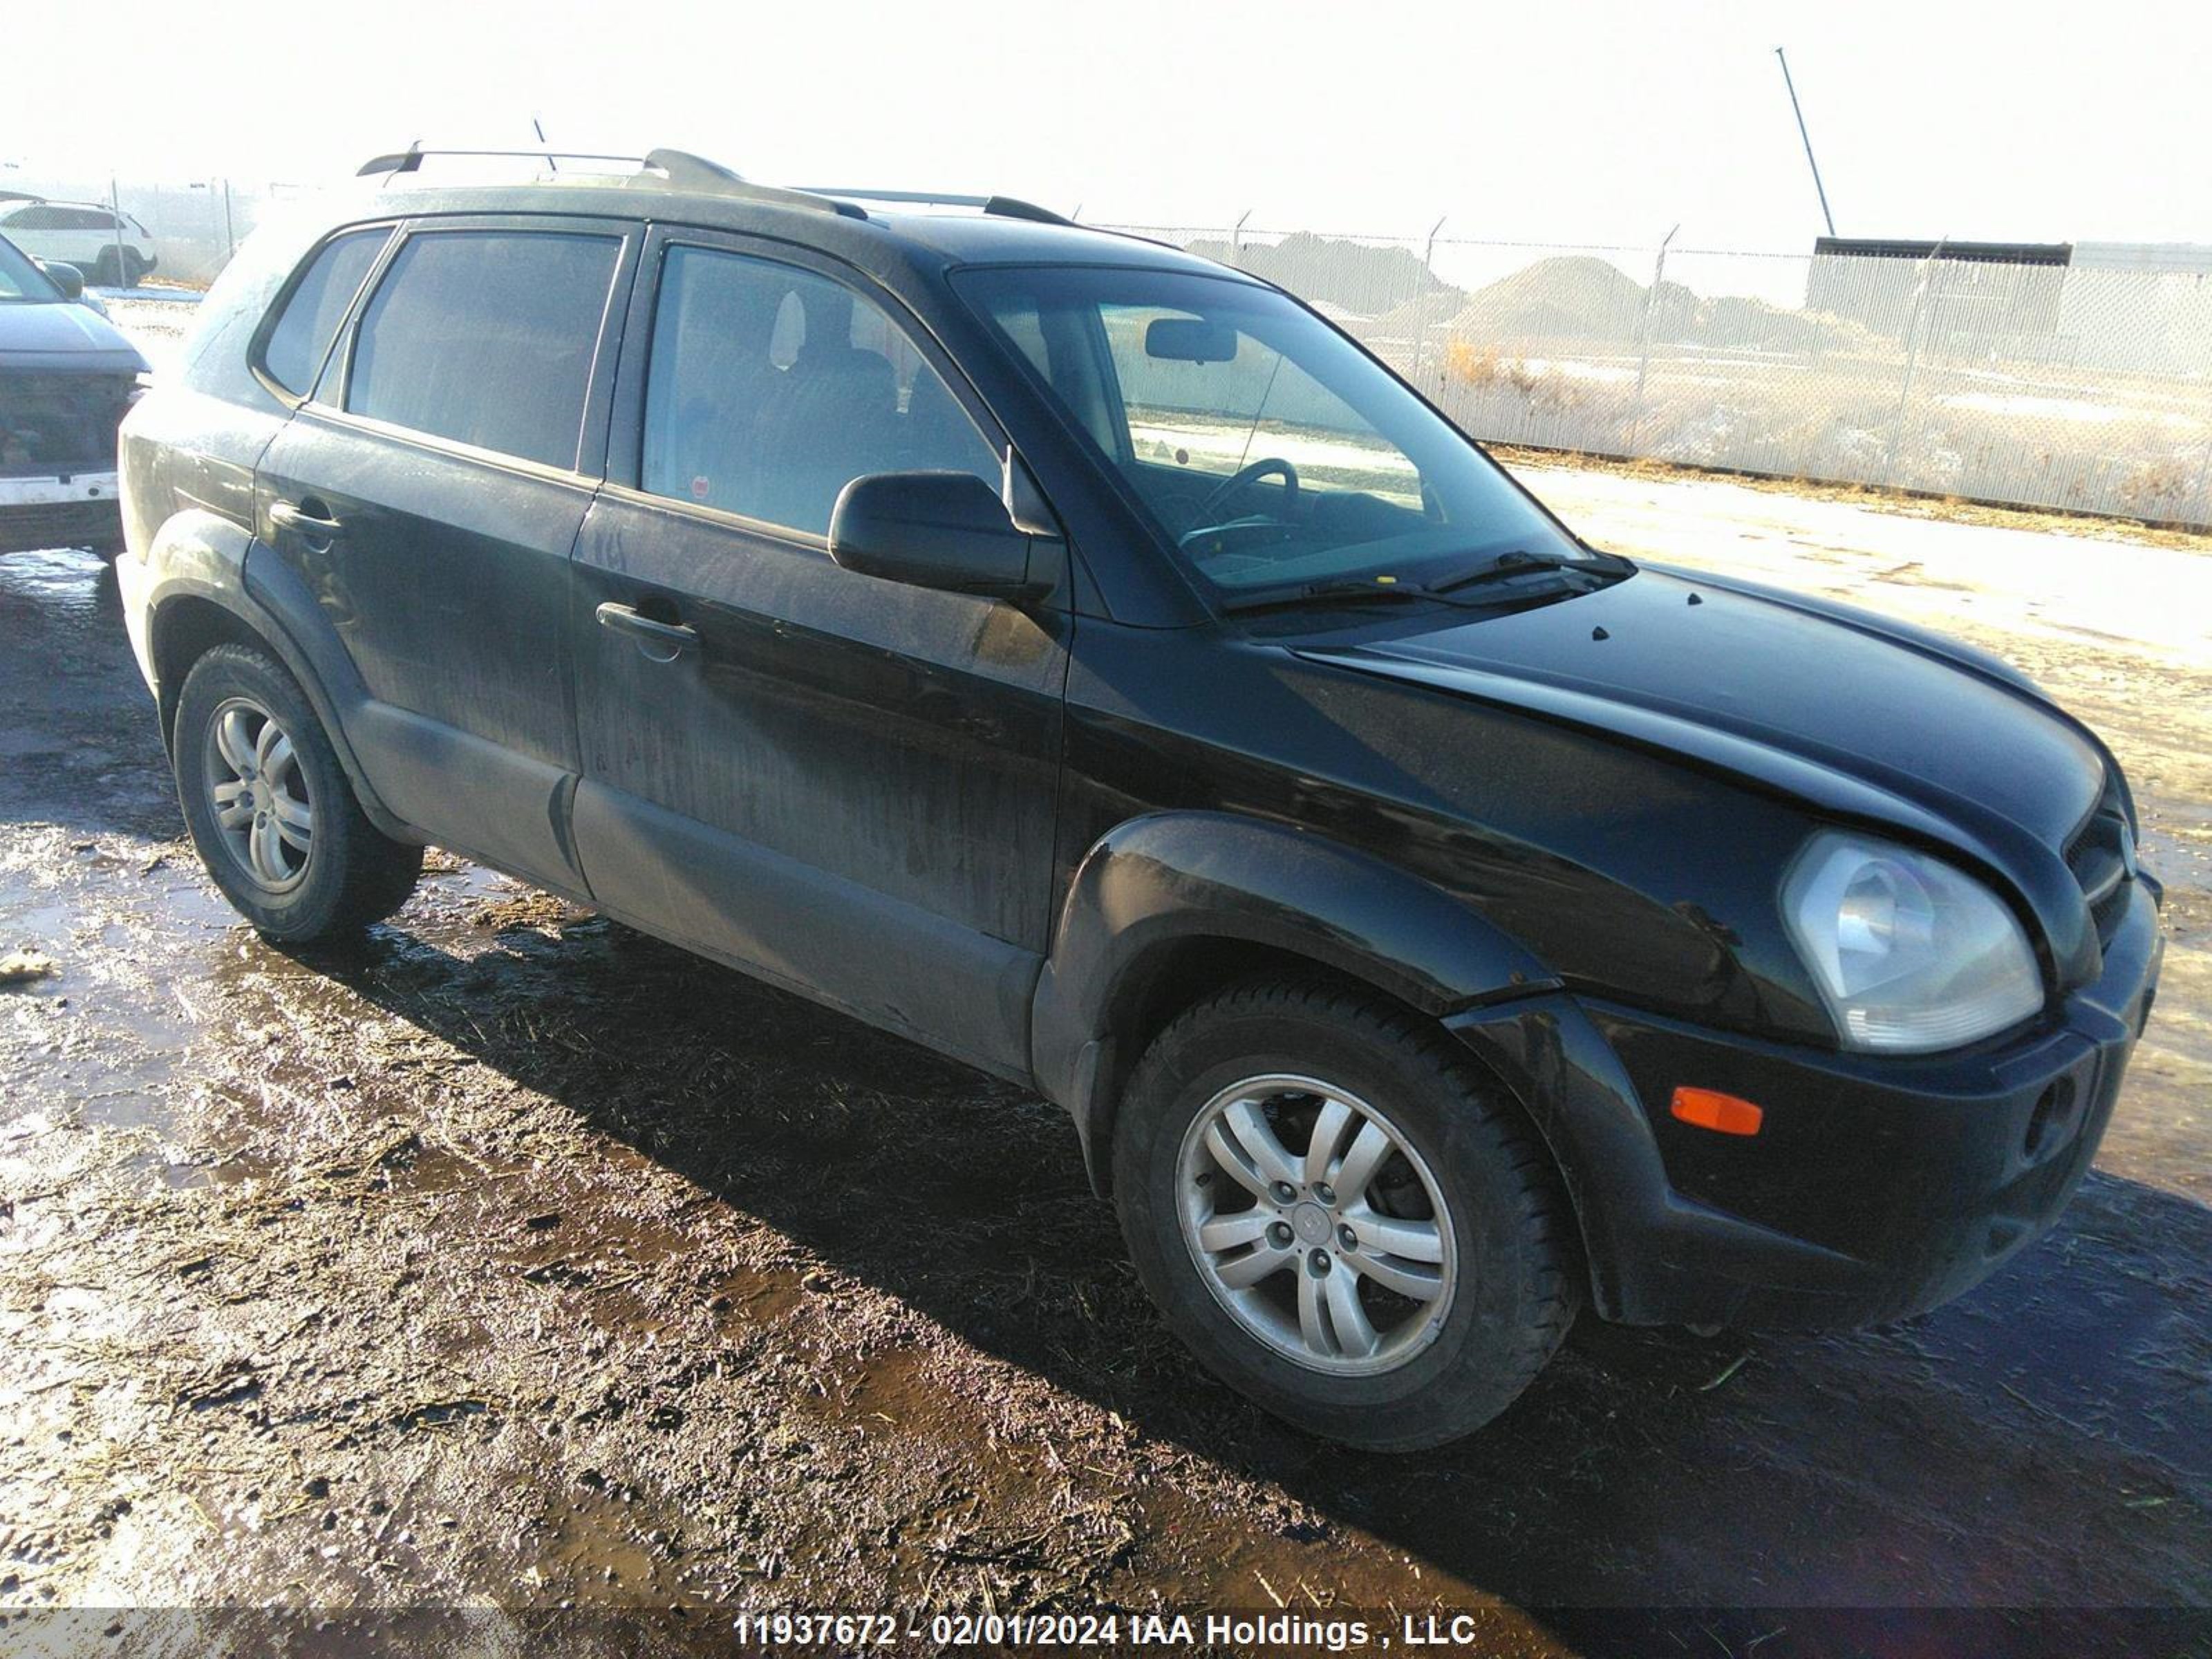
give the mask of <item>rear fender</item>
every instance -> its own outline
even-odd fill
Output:
[[[275,654],[303,690],[331,743],[367,817],[385,834],[416,841],[422,836],[386,808],[363,771],[347,732],[346,714],[366,702],[366,690],[337,635],[301,578],[241,526],[219,514],[191,507],[162,524],[140,567],[126,557],[118,572],[129,591],[126,606],[135,653],[157,699],[165,745],[171,740],[182,672],[163,672],[186,628],[204,627],[207,605],[226,614],[231,629],[218,637],[250,636]]]

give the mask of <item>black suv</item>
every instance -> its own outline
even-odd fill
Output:
[[[311,229],[261,234],[210,295],[181,375],[141,403],[124,427],[127,616],[201,856],[240,911],[279,941],[363,927],[400,905],[432,841],[1001,1076],[1063,1103],[1164,1317],[1209,1366],[1277,1413],[1346,1442],[1406,1449],[1468,1431],[1503,1409],[1544,1365],[1582,1301],[1629,1323],[1839,1323],[1899,1316],[1961,1292],[2049,1226],[2094,1156],[2152,996],[2161,941],[2126,781],[2100,740],[2002,662],[1898,623],[1743,583],[1636,564],[1585,545],[1362,346],[1279,289],[1149,241],[1079,228],[1020,203],[767,190],[694,158],[657,151],[634,177],[431,189],[410,152]]]

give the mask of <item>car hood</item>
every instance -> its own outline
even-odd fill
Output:
[[[135,346],[110,323],[84,306],[70,302],[11,302],[0,303],[0,368],[20,371],[62,370],[131,374],[145,371],[149,365]]]
[[[1301,648],[1300,654],[1590,726],[1792,793],[1838,814],[1878,819],[2013,867],[2031,845],[2043,870],[2095,805],[2106,783],[2108,759],[2094,738],[2017,674],[1969,647],[1858,611],[1688,573],[1645,567],[1609,587],[1581,598],[1345,649]]]

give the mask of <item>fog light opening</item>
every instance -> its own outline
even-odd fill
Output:
[[[2045,1147],[2061,1139],[2070,1121],[2076,1093],[2071,1079],[2061,1078],[2045,1087],[2031,1115],[2023,1137],[2023,1153],[2032,1159]]]

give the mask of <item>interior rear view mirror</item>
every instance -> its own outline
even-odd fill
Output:
[[[1235,359],[1239,338],[1234,327],[1198,318],[1159,318],[1150,323],[1146,330],[1145,348],[1148,357],[1192,362],[1225,362]]]

